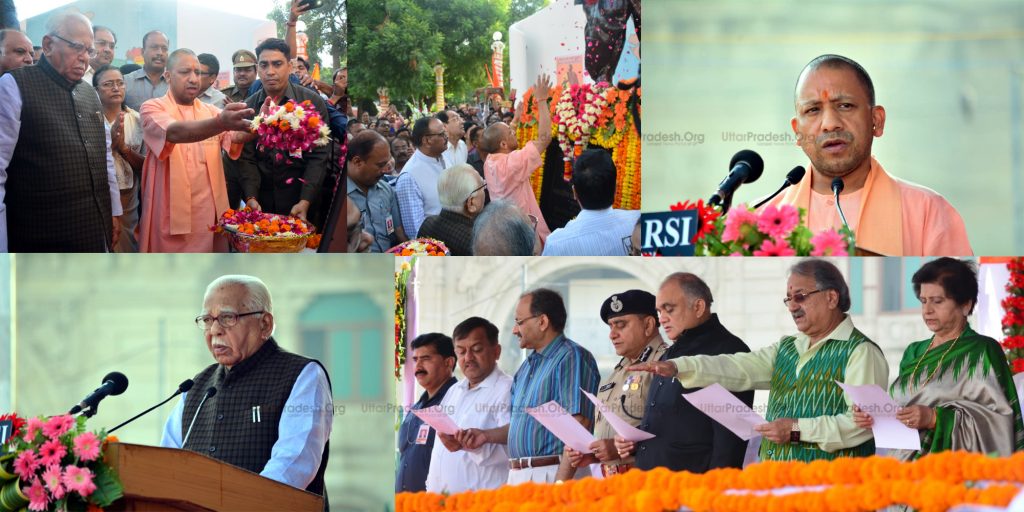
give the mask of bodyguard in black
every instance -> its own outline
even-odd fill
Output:
[[[395,492],[417,492],[426,490],[425,485],[430,463],[430,458],[436,434],[433,428],[423,422],[411,411],[428,408],[439,405],[450,387],[458,381],[452,376],[456,360],[452,338],[440,333],[429,333],[418,336],[411,344],[413,361],[415,365],[415,376],[419,385],[425,389],[419,400],[407,412],[399,431],[398,441],[399,457],[395,482]]]
[[[652,381],[643,418],[638,428],[657,437],[626,448],[635,450],[635,467],[645,470],[657,467],[701,473],[720,467],[742,467],[747,443],[686,401],[682,394],[698,390],[683,387],[674,379],[655,375]],[[743,341],[728,331],[720,322],[716,314],[709,313],[712,299],[709,287],[696,275],[687,273],[676,273],[667,278],[656,295],[660,323],[673,343],[660,360],[692,355],[715,355],[750,351]],[[733,393],[750,407],[753,403],[754,391]]]

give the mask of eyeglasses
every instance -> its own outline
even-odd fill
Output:
[[[217,76],[218,74],[219,73],[211,72],[206,72],[200,71],[199,73],[200,75],[209,77],[212,76]]]
[[[74,51],[79,54],[85,53],[91,58],[95,57],[97,52],[95,48],[91,46],[87,46],[82,44],[71,41],[60,36],[56,34],[49,34],[52,36],[64,42]]]
[[[471,198],[478,192],[487,188],[487,185],[485,180],[480,186],[475,189],[467,196],[467,200]]]
[[[204,331],[210,329],[215,321],[220,324],[223,328],[230,328],[236,325],[241,317],[265,313],[265,311],[252,311],[254,312],[242,313],[225,312],[217,316],[203,315],[196,317],[195,322],[198,328]]]
[[[519,320],[514,320],[516,326],[520,326],[527,321],[531,319],[533,319],[538,317],[541,315],[535,315]]]
[[[440,131],[442,132],[432,133],[428,133],[424,135],[424,138],[441,135],[442,136],[446,139],[448,139],[448,136],[446,131]]]
[[[791,300],[797,304],[802,304],[809,296],[825,290],[817,289],[807,293],[796,293],[783,299],[783,304],[787,306]]]
[[[641,256],[640,248],[634,246],[632,240],[632,235],[629,235],[622,237],[621,242],[624,249],[626,255],[631,256]]]
[[[122,80],[111,80],[109,81],[101,82],[99,85],[104,88],[109,89],[121,89],[125,88],[125,82]]]

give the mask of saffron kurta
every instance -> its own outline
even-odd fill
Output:
[[[517,205],[523,213],[535,216],[537,220],[536,232],[544,243],[551,231],[544,218],[530,182],[530,176],[542,165],[541,156],[534,143],[526,143],[523,148],[507,153],[495,153],[489,154],[484,164],[484,173],[491,199],[502,199],[507,200]]]
[[[200,142],[177,144],[167,141],[167,129],[172,123],[184,121],[202,121],[219,115],[220,109],[197,100],[190,106],[177,104],[169,93],[162,97],[146,101],[141,108],[144,141],[148,149],[142,173],[142,211],[138,231],[138,239],[141,252],[221,252],[226,250],[226,239],[209,231],[220,214],[228,208],[227,194],[220,150],[222,146],[234,160],[240,155],[242,145],[231,145],[231,131]]]
[[[925,454],[950,450],[962,450],[980,453],[994,453],[1005,457],[1024,448],[1024,429],[1018,397],[1003,349],[996,340],[977,334],[968,325],[958,338],[929,349],[932,338],[912,343],[906,350],[900,365],[900,373],[889,389],[896,402],[902,405],[922,405],[936,408],[936,424],[934,429],[920,430],[922,451],[896,450],[897,457],[908,461]]]
[[[851,228],[855,233],[857,247],[887,256],[968,256],[973,254],[962,218],[955,208],[938,193],[929,188],[891,177],[872,156],[870,170],[864,188],[852,194],[840,195],[841,205]],[[819,194],[812,190],[813,165],[799,183],[771,201],[771,205],[789,204],[807,210],[806,226],[814,233],[827,229],[840,229],[842,224],[831,195]]]

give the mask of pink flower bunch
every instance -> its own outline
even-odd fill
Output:
[[[15,454],[12,465],[13,473],[19,477],[16,485],[20,486],[29,510],[38,511],[53,509],[58,510],[85,508],[83,502],[104,508],[121,495],[122,486],[102,461],[100,455],[102,434],[85,431],[85,417],[74,418],[68,414],[45,418],[30,418],[25,422],[24,434],[3,447],[9,452],[0,451],[0,456],[10,453]],[[101,486],[103,491],[97,499],[93,494]]]
[[[294,158],[302,158],[303,151],[309,151],[318,146],[326,146],[330,139],[330,130],[313,104],[308,100],[298,104],[290,100],[283,105],[271,104],[266,115],[257,116],[252,122],[251,128],[258,136],[258,147],[262,150],[276,150],[275,159],[281,161],[285,159],[285,154]]]

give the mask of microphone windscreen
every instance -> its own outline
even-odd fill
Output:
[[[111,396],[119,395],[123,393],[128,386],[128,380],[126,376],[119,372],[111,372],[104,377],[101,384],[109,381],[113,383],[113,387],[110,393]]]
[[[764,165],[763,161],[759,154],[751,150],[741,150],[734,155],[730,162],[729,167],[730,170],[738,164],[742,162],[746,163],[751,170],[743,183],[751,183],[759,179],[763,171]]]
[[[797,166],[788,173],[786,177],[786,181],[791,185],[795,185],[799,183],[802,179],[806,173],[806,169],[802,166]]]
[[[189,391],[194,385],[194,381],[191,379],[187,379],[180,384],[178,388],[178,393],[185,393]]]
[[[217,388],[213,386],[212,386],[207,389],[206,394],[207,398],[212,398],[217,392]]]
[[[844,182],[841,177],[835,177],[831,184],[831,189],[837,193],[841,193],[844,188]]]

